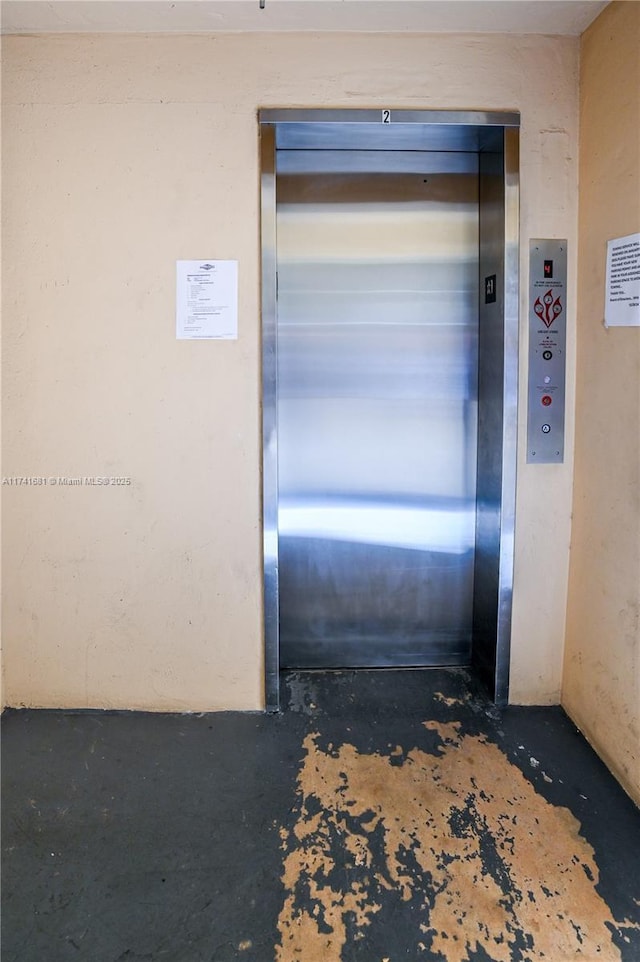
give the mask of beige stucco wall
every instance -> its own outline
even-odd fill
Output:
[[[583,36],[581,67],[580,208],[578,360],[574,511],[566,653],[562,697],[563,705],[627,789],[640,801],[640,328],[603,328],[606,240],[640,231],[640,3],[613,3]]]
[[[551,704],[559,698],[565,624],[571,501],[577,206],[578,41],[568,37],[324,35],[114,36],[18,37],[4,40],[4,244],[5,476],[122,476],[133,481],[125,487],[4,486],[4,621],[6,701],[12,705],[118,707],[187,710],[259,707],[262,703],[260,460],[259,180],[256,111],[261,106],[384,106],[418,108],[517,109],[522,112],[522,359],[526,348],[526,255],[529,236],[569,238],[567,459],[562,466],[526,466],[523,428],[520,438],[512,665],[512,701]],[[237,342],[177,342],[174,335],[175,259],[201,257],[239,259],[241,333]],[[521,410],[524,429],[525,368],[522,364]]]

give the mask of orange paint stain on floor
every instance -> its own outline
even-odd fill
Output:
[[[321,751],[319,735],[308,735],[304,743],[306,754],[298,779],[298,818],[291,832],[282,831],[284,900],[278,922],[280,937],[276,962],[339,962],[348,941],[366,941],[372,922],[397,924],[394,904],[412,908],[403,918],[411,930],[416,959],[469,962],[480,949],[493,962],[619,962],[621,955],[612,938],[614,931],[624,938],[625,920],[616,920],[597,891],[598,869],[591,846],[580,836],[580,824],[568,810],[548,803],[496,745],[479,735],[462,735],[459,724],[430,722],[425,725],[438,739],[435,755],[414,748],[403,758],[395,747],[388,755],[360,753],[351,743]],[[394,960],[392,937],[384,957]]]

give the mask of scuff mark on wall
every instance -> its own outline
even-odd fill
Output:
[[[306,754],[299,774],[297,819],[291,830],[282,829],[284,901],[279,918],[280,943],[276,962],[340,962],[350,947],[364,939],[368,958],[398,957],[398,932],[402,930],[406,957],[468,962],[481,957],[494,962],[566,962],[577,957],[586,962],[614,962],[623,958],[615,942],[626,941],[625,928],[635,927],[627,920],[616,920],[597,891],[598,869],[591,846],[580,836],[580,824],[568,809],[548,803],[496,745],[482,735],[464,735],[459,722],[425,722],[426,746],[405,752],[392,745],[388,753],[364,753],[351,744],[323,745],[320,734],[308,734],[304,743]]]

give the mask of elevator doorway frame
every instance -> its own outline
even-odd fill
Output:
[[[508,704],[515,519],[518,395],[519,269],[519,113],[513,112],[327,109],[263,109],[259,113],[261,176],[262,318],[263,593],[265,649],[265,699],[267,712],[280,710],[279,582],[278,563],[277,301],[276,166],[278,131],[299,132],[301,148],[328,149],[336,130],[352,131],[355,146],[371,141],[370,149],[400,150],[415,146],[417,133],[421,150],[458,150],[477,153],[479,161],[480,223],[479,279],[478,450],[476,517],[476,549],[471,666],[485,683],[496,705]],[[495,277],[495,301],[483,297],[485,278]]]

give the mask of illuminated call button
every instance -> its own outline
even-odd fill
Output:
[[[543,395],[541,399],[541,402],[543,406],[547,407],[551,405],[552,403],[552,397],[549,395]]]
[[[543,434],[549,434],[551,430],[551,426],[547,423],[546,423],[541,426],[541,430]]]

